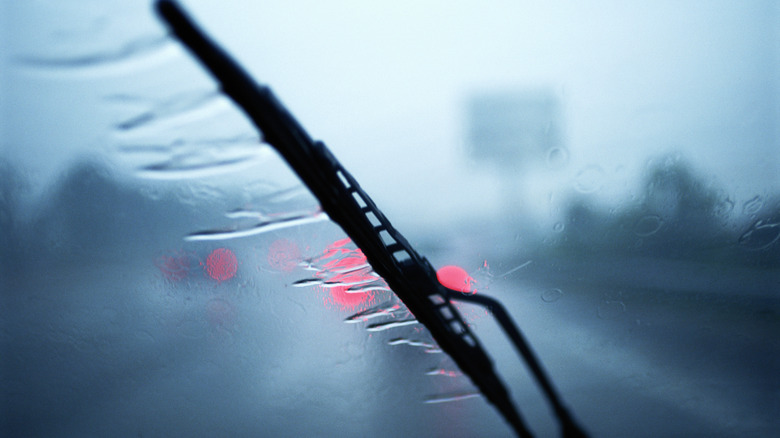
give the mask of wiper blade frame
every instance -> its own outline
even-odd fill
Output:
[[[178,38],[216,78],[225,94],[239,106],[260,131],[265,141],[276,149],[321,203],[322,208],[362,250],[371,266],[386,282],[421,324],[427,328],[441,349],[446,352],[498,410],[519,436],[526,437],[532,436],[513,403],[505,386],[494,370],[490,358],[452,303],[453,299],[473,302],[493,308],[499,321],[549,398],[566,437],[585,436],[563,406],[527,343],[504,309],[497,301],[482,295],[478,298],[450,290],[439,283],[434,269],[391,224],[371,199],[322,142],[314,141],[267,87],[256,83],[240,65],[205,35],[173,0],[157,0],[157,11]]]

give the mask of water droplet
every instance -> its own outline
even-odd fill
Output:
[[[549,303],[557,301],[562,297],[563,293],[560,289],[555,288],[544,291],[541,295],[541,299],[545,302]]]
[[[617,318],[624,313],[626,309],[625,304],[621,301],[603,301],[598,307],[597,312],[598,318],[608,320]]]
[[[567,149],[562,147],[556,147],[549,149],[546,159],[547,167],[551,169],[560,169],[566,166],[568,162],[569,158],[569,153]]]
[[[743,214],[750,216],[757,214],[760,211],[764,204],[764,198],[758,195],[753,198],[749,200],[744,203],[742,208]]]
[[[738,240],[739,244],[750,250],[762,250],[769,247],[780,239],[780,223],[767,223],[763,220],[759,220],[752,225],[749,229],[742,234]]]
[[[634,227],[634,232],[637,236],[644,237],[650,236],[654,234],[659,231],[663,224],[663,221],[661,217],[657,215],[646,215],[637,221]]]
[[[729,215],[734,208],[735,204],[730,198],[727,197],[720,200],[716,205],[714,209],[714,214],[719,217],[725,217]]]
[[[553,231],[559,233],[564,231],[565,227],[565,225],[561,222],[556,222],[553,226]]]
[[[575,178],[574,185],[575,190],[585,194],[596,192],[601,189],[605,175],[604,169],[597,165],[590,165],[580,171]]]

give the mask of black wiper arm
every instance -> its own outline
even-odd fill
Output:
[[[442,350],[451,356],[460,369],[470,378],[483,394],[498,410],[519,436],[528,437],[532,436],[510,398],[507,390],[495,372],[490,358],[451,302],[454,292],[439,284],[434,269],[391,224],[353,177],[343,167],[322,142],[312,140],[296,120],[276,98],[268,87],[257,84],[240,66],[193,24],[174,0],[157,0],[157,10],[175,34],[217,79],[222,89],[246,114],[261,132],[265,141],[278,151],[320,202],[323,209],[333,221],[337,223],[363,252],[373,268],[387,283],[420,323],[427,328]],[[568,415],[556,397],[552,403],[557,416],[562,412],[566,419],[562,421],[564,436],[585,436]],[[537,378],[541,369],[532,354],[521,353],[524,358],[532,356],[531,368]],[[520,336],[523,346],[512,340],[521,352],[531,350]],[[544,391],[552,387],[541,372]],[[519,330],[506,318],[519,335]]]
[[[461,292],[449,289],[449,300],[470,302],[489,309],[516,348],[518,353],[530,369],[531,373],[546,395],[561,428],[562,436],[566,438],[587,437],[587,435],[574,420],[549,379],[532,349],[502,304],[497,300],[483,294],[473,294]]]

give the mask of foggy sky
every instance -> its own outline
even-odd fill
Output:
[[[599,168],[602,189],[592,196],[618,202],[635,192],[647,159],[668,152],[682,152],[698,169],[731,194],[736,204],[780,187],[780,80],[780,8],[772,1],[715,2],[693,1],[637,2],[595,1],[586,3],[497,1],[486,3],[439,1],[354,2],[346,1],[184,2],[207,31],[228,48],[260,81],[270,85],[315,138],[323,139],[395,223],[426,226],[454,218],[488,217],[501,213],[508,178],[485,166],[477,166],[466,154],[467,101],[476,95],[548,88],[559,98],[563,108],[564,145],[569,151],[569,164],[561,170],[528,172],[514,183],[531,216],[547,221],[558,213],[549,196],[563,200],[584,168]],[[147,98],[168,90],[142,86],[147,77],[138,66],[115,66],[44,74],[14,63],[19,59],[49,59],[68,54],[104,53],[117,42],[164,35],[164,30],[147,5],[97,2],[89,16],[77,15],[77,7],[5,4],[11,18],[10,63],[16,67],[4,76],[3,134],[13,156],[39,179],[56,178],[79,154],[110,151],[111,138],[94,134],[118,117],[105,109],[105,95],[122,91],[120,76],[128,85],[125,91],[141,90]],[[190,62],[188,76],[170,79],[193,88],[214,86],[177,44],[169,44],[143,62],[159,75]],[[24,18],[46,16],[35,27],[25,24]],[[30,150],[39,150],[47,159],[36,159]],[[90,40],[90,31],[104,37]],[[52,135],[63,141],[54,146]]]

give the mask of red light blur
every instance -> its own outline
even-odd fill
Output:
[[[235,276],[238,267],[237,258],[232,250],[225,248],[217,248],[208,255],[206,262],[206,271],[211,278],[218,281],[225,281]]]
[[[348,237],[337,241],[329,245],[315,263],[325,262],[321,270],[317,272],[316,277],[324,280],[322,288],[330,293],[329,301],[337,305],[344,310],[353,310],[359,307],[372,303],[376,297],[374,291],[365,291],[357,292],[353,289],[364,285],[379,284],[384,288],[388,287],[384,281],[374,273],[361,249],[352,249],[345,246],[352,241]]]
[[[437,277],[440,283],[447,288],[462,292],[475,294],[476,292],[475,286],[476,282],[464,269],[453,265],[448,265],[441,268],[437,271]]]

